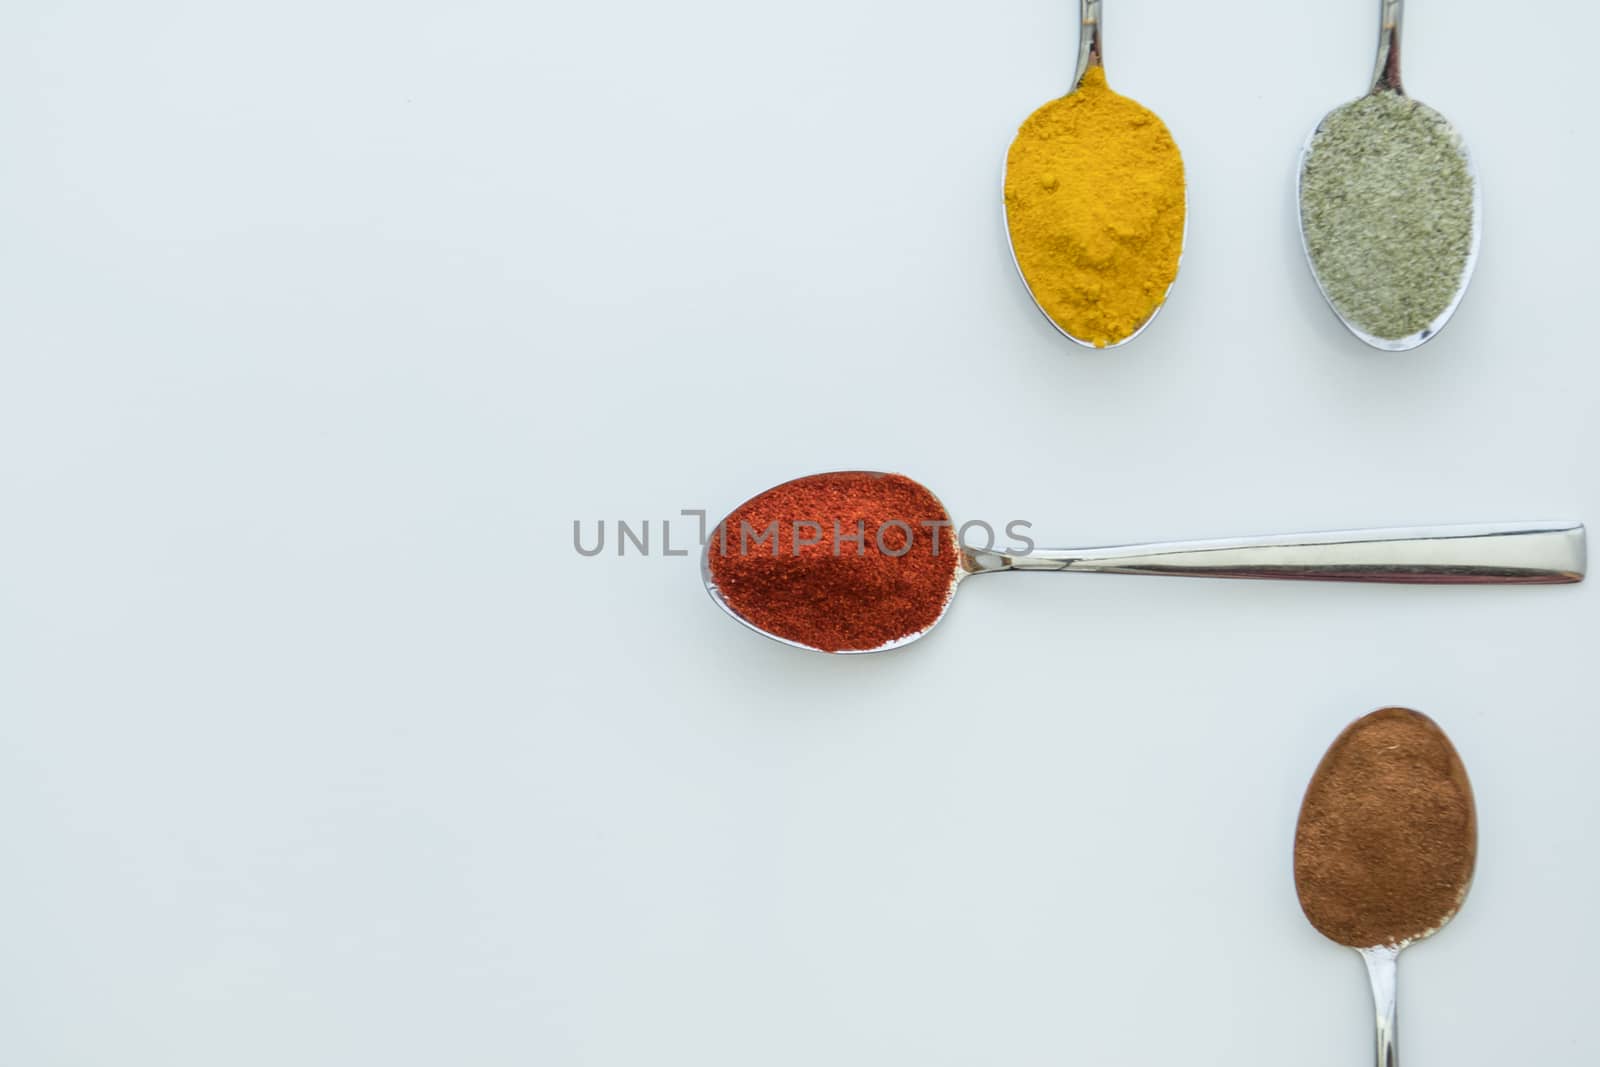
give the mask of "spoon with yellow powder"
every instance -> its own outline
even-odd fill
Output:
[[[1108,348],[1125,344],[1145,329],[1164,303],[1178,271],[1186,227],[1186,197],[1182,157],[1167,128],[1153,112],[1108,88],[1101,55],[1101,0],[1082,0],[1079,58],[1071,92],[1038,108],[1022,125],[1007,154],[1004,181],[1005,218],[1013,259],[1036,305],[1062,334],[1085,347]]]

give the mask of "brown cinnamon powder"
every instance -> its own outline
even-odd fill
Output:
[[[1476,814],[1470,783],[1459,757],[1443,731],[1429,717],[1405,708],[1384,708],[1355,721],[1340,734],[1321,761],[1304,795],[1295,842],[1294,874],[1301,907],[1312,925],[1331,940],[1356,948],[1403,944],[1434,932],[1455,914],[1467,893],[1476,859]]]

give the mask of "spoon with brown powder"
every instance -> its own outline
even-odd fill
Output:
[[[1314,927],[1331,940],[1358,950],[1365,961],[1375,998],[1378,1067],[1396,1067],[1396,962],[1400,949],[1434,934],[1455,916],[1468,892],[1476,860],[1476,817],[1472,789],[1462,762],[1444,732],[1430,718],[1410,709],[1390,707],[1372,713],[1347,726],[1324,755],[1306,791],[1299,818],[1293,857],[1296,888],[1303,911]]]

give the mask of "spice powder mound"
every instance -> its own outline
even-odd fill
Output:
[[[1142,105],[1109,89],[1102,67],[1091,67],[1076,90],[1039,108],[1023,123],[1008,152],[1004,184],[1006,218],[1014,257],[1036,303],[1054,323],[1075,339],[1100,347],[1118,343],[1135,334],[1162,304],[1178,272],[1186,218],[1185,172],[1180,151],[1162,120]]]
[[[743,619],[776,636],[824,651],[867,651],[924,631],[939,619],[951,595],[961,558],[948,514],[933,493],[905,476],[867,472],[839,472],[801,478],[776,487],[746,502],[722,521],[707,545],[707,562],[713,582],[724,603]]]
[[[1475,184],[1461,138],[1442,114],[1392,90],[1365,96],[1328,114],[1313,135],[1300,181],[1300,210],[1305,243],[1317,280],[1343,318],[1375,337],[1394,341],[1426,331],[1450,306],[1461,290],[1474,238]]]
[[[1476,857],[1476,816],[1472,791],[1464,767],[1445,733],[1428,717],[1406,708],[1385,708],[1358,720],[1341,733],[1323,758],[1304,796],[1295,843],[1294,874],[1301,907],[1314,928],[1338,943],[1358,948],[1403,944],[1431,934],[1457,913],[1470,884]]]

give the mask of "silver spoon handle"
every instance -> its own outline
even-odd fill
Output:
[[[1371,91],[1391,90],[1403,94],[1400,69],[1400,33],[1403,17],[1404,0],[1380,0],[1380,35]]]
[[[1377,1067],[1397,1067],[1398,1061],[1396,1024],[1396,982],[1398,949],[1390,945],[1359,950],[1366,964],[1375,1001],[1377,1033]]]
[[[1211,577],[1431,584],[1552,584],[1582,581],[1586,565],[1586,539],[1583,525],[1564,521],[1343,531],[1062,550],[1037,549],[1027,555],[1007,556],[991,552],[968,552],[969,570],[1036,570]]]
[[[1072,82],[1073,89],[1078,88],[1089,68],[1102,66],[1101,33],[1101,0],[1080,0],[1080,36],[1078,60]]]

